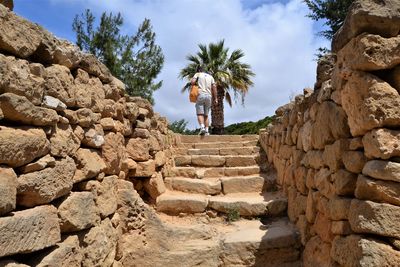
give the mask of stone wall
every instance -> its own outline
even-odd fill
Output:
[[[17,16],[0,4],[0,255],[0,266],[16,263],[40,266],[119,266],[126,255],[124,247],[146,234],[146,222],[150,219],[154,225],[153,212],[141,199],[153,200],[165,190],[162,173],[167,170],[171,137],[167,129],[167,121],[154,112],[149,102],[140,98],[126,96],[124,84],[112,76],[107,68],[92,55],[82,53],[76,46],[57,38],[39,26]]]
[[[288,196],[288,216],[298,227],[304,247],[303,258],[305,266],[399,266],[400,262],[400,80],[400,2],[396,0],[362,0],[354,3],[343,26],[335,36],[332,46],[335,53],[320,60],[317,71],[317,80],[314,90],[306,90],[291,103],[279,108],[276,112],[277,118],[269,128],[261,132],[260,141],[268,156],[268,160],[276,169],[279,183]]]

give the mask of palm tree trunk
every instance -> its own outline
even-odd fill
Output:
[[[224,133],[224,102],[223,104],[225,93],[224,95],[224,90],[218,86],[217,89],[217,97],[218,101],[217,105],[213,100],[211,112],[212,122],[212,133],[215,134],[220,135]]]

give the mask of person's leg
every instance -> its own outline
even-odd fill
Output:
[[[208,96],[204,104],[204,116],[205,130],[207,134],[209,131],[209,117],[208,115],[210,111],[211,107],[211,95],[209,98]]]
[[[200,134],[204,134],[205,132],[205,124],[204,117],[205,111],[204,100],[200,95],[196,103],[196,111],[198,122],[200,126]]]

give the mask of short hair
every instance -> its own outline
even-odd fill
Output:
[[[204,67],[200,65],[198,66],[197,67],[197,72],[203,72],[204,71]]]

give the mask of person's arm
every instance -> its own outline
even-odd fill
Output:
[[[196,73],[191,80],[191,85],[194,85],[196,82],[198,77],[198,73]]]
[[[211,88],[212,90],[212,98],[214,102],[215,103],[217,104],[218,103],[217,92],[217,88],[215,83],[213,83]]]

